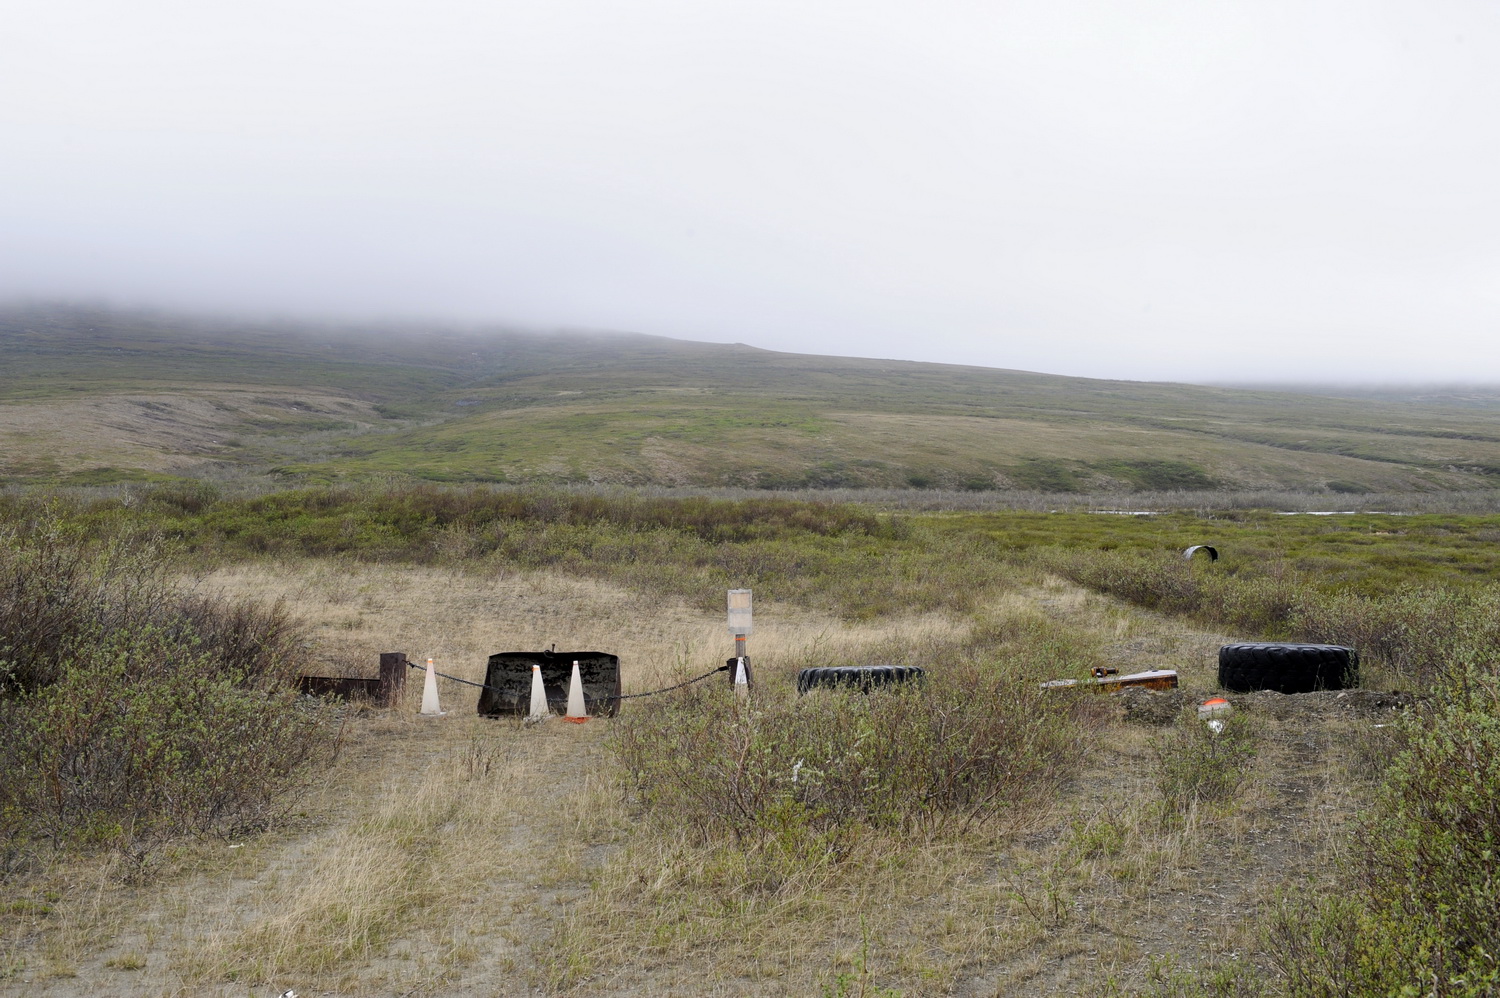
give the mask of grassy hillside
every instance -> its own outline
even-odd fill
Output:
[[[55,306],[0,308],[0,482],[80,483],[273,471],[318,482],[396,476],[443,482],[580,482],[690,486],[1017,489],[1049,491],[1284,489],[1345,493],[1473,489],[1500,486],[1500,391],[1333,394],[1094,380],[960,366],[797,355],[636,335],[297,325]]]

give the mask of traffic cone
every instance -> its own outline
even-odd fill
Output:
[[[422,715],[440,716],[444,713],[440,708],[433,659],[428,657],[426,666],[422,706],[420,711]]]
[[[532,683],[530,709],[528,717],[528,721],[537,721],[545,719],[550,716],[546,698],[540,666],[533,663],[532,670]]]
[[[589,719],[586,710],[580,674],[580,663],[575,659],[572,670],[565,719],[577,723],[584,723]]]

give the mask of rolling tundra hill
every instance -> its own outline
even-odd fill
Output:
[[[72,484],[272,472],[295,480],[334,481],[393,476],[440,482],[577,482],[704,487],[1022,489],[1048,491],[1271,489],[1342,493],[1465,490],[1500,486],[1500,390],[1301,388],[1276,390],[1097,380],[953,365],[801,355],[630,334],[343,325],[219,319],[97,307],[26,304],[0,308],[0,483]]]

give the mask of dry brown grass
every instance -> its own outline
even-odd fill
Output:
[[[177,972],[196,990],[230,979],[277,983],[347,993],[424,990],[442,983],[502,988],[505,982],[530,981],[531,947],[546,930],[546,903],[578,878],[588,843],[569,832],[578,824],[580,803],[588,793],[585,760],[596,752],[597,732],[564,725],[524,732],[513,726],[469,718],[407,720],[419,730],[405,733],[406,751],[357,782],[363,791],[338,823],[318,832],[289,858],[273,858],[237,912],[223,911],[210,939],[181,953]],[[545,760],[574,758],[576,771],[559,778]]]
[[[494,652],[537,649],[604,650],[620,656],[625,692],[641,692],[719,666],[735,649],[722,615],[706,615],[678,602],[642,595],[604,581],[506,571],[484,577],[436,568],[331,562],[320,564],[242,565],[219,570],[202,578],[203,586],[268,600],[288,593],[315,637],[316,657],[309,660],[309,673],[322,666],[351,675],[373,675],[381,651],[403,651],[418,664],[432,656],[438,671],[481,682],[488,656]],[[932,634],[951,634],[968,623],[937,613],[853,625],[825,614],[763,604],[757,607],[756,629],[748,644],[751,657],[773,670],[777,661],[801,660],[835,646],[845,655],[901,641],[920,643]],[[443,683],[442,697],[460,711],[471,710],[478,691]]]

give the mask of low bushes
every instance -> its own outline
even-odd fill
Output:
[[[695,687],[671,698],[646,703],[623,728],[615,744],[643,807],[708,842],[727,836],[754,842],[806,834],[823,835],[832,847],[841,833],[862,825],[932,835],[964,827],[1006,809],[1034,803],[1071,775],[1085,743],[1071,719],[1066,698],[1043,699],[1034,684],[988,675],[975,666],[957,665],[917,686],[864,693],[826,689],[798,697],[785,690],[764,690],[751,704],[737,703],[723,687]]]
[[[1500,882],[1495,875],[1496,856],[1500,854],[1500,686],[1486,670],[1453,687],[1444,701],[1425,716],[1409,718],[1403,728],[1405,747],[1387,771],[1361,829],[1347,869],[1349,892],[1285,903],[1270,921],[1268,940],[1287,995],[1294,998],[1376,994],[1477,998],[1500,992]]]
[[[275,684],[284,677],[284,656],[299,641],[283,608],[231,602],[210,595],[182,592],[172,583],[167,563],[154,546],[123,543],[92,545],[63,530],[55,521],[45,521],[0,531],[0,694],[32,693],[60,680],[65,664],[76,659],[102,638],[130,632],[146,623],[160,631],[161,641],[191,644],[220,662],[226,672],[241,676],[240,685]]]
[[[282,608],[232,603],[217,597],[180,592],[170,585],[160,562],[148,550],[91,549],[51,527],[29,534],[0,534],[0,724],[8,734],[0,746],[0,831],[6,871],[24,861],[37,846],[108,845],[141,860],[166,838],[182,833],[227,834],[268,826],[291,799],[297,770],[321,741],[315,716],[297,708],[288,673],[291,652],[299,637]]]
[[[1258,734],[1251,716],[1235,712],[1222,720],[1222,730],[1215,732],[1195,717],[1190,709],[1189,714],[1163,733],[1155,744],[1155,781],[1163,803],[1165,818],[1183,817],[1198,806],[1225,807],[1231,803],[1247,779],[1257,751]]]
[[[419,487],[299,489],[246,498],[214,498],[208,492],[171,488],[86,503],[31,495],[0,498],[0,522],[22,526],[57,518],[92,539],[158,540],[177,557],[208,565],[251,558],[335,557],[380,562],[459,565],[475,569],[548,570],[611,581],[718,609],[726,588],[753,587],[759,599],[806,603],[855,619],[907,611],[975,609],[981,592],[1015,573],[989,555],[984,538],[939,535],[905,519],[838,504],[776,499],[653,498],[627,494],[589,495],[544,490],[448,489]]]

